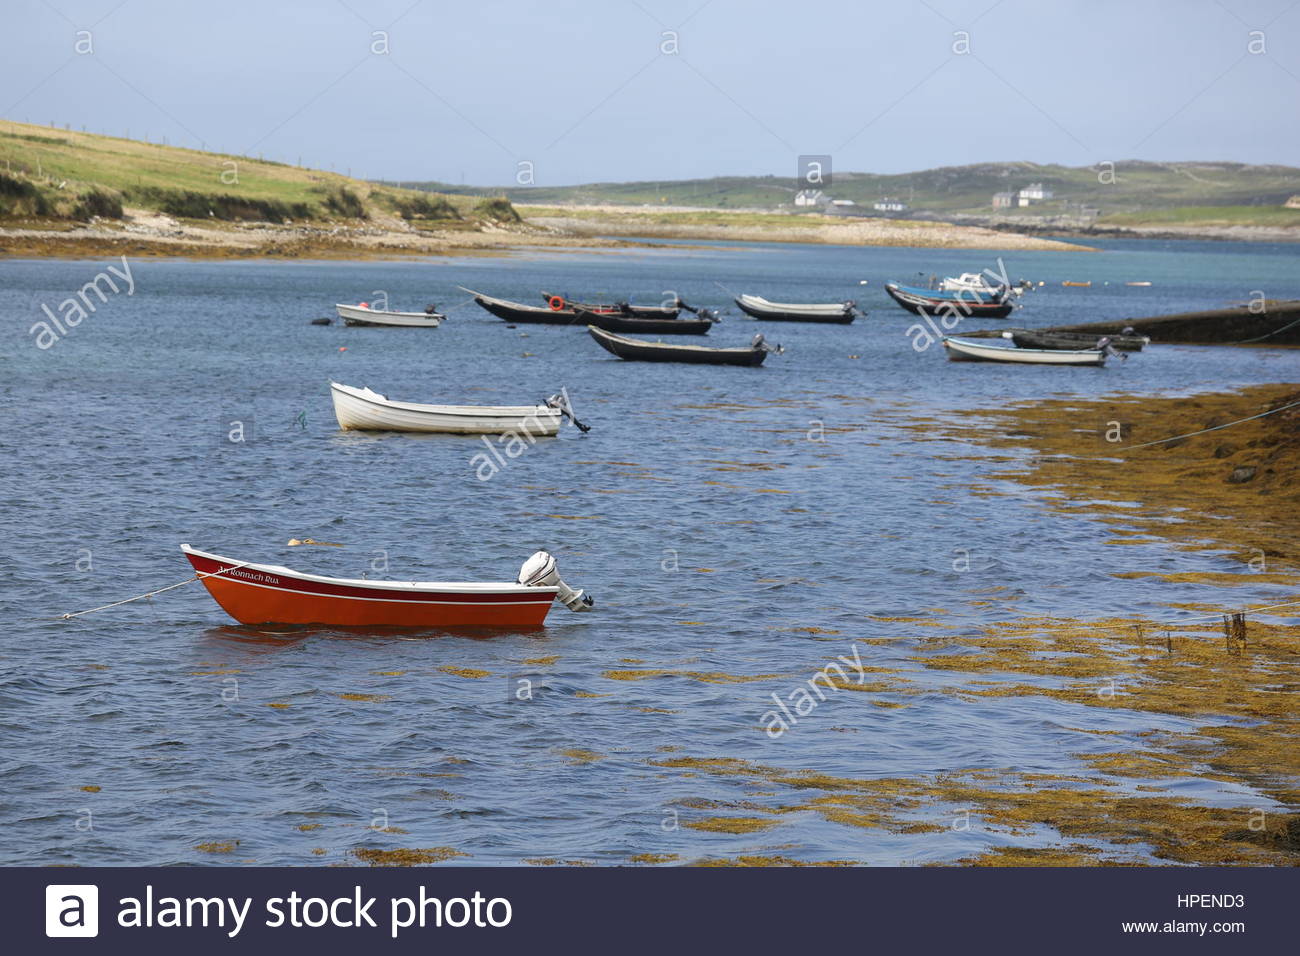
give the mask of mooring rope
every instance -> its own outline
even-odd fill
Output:
[[[203,573],[197,572],[191,577],[181,582],[150,591],[140,595],[83,611],[66,613],[50,620],[67,620],[103,610],[127,604],[181,587],[207,577],[215,576],[247,566],[251,562],[242,562],[214,572]]]
[[[1300,405],[1300,400],[1250,417],[1184,434],[1144,443],[1122,447],[1114,451],[1121,452],[1161,444],[1184,438],[1192,437],[1214,431],[1223,429],[1271,415]]]
[[[1300,323],[1300,319],[1296,319],[1288,324],[1263,335],[1249,339],[1226,343],[1231,345],[1240,344],[1248,344],[1264,340],[1287,330],[1295,326]]]

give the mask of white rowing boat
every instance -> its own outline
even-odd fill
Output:
[[[364,304],[358,305],[336,304],[337,314],[347,325],[436,328],[446,316],[435,312],[404,312],[375,310]]]
[[[1103,366],[1107,356],[1106,351],[1101,349],[1073,350],[1029,349],[985,344],[967,339],[944,337],[942,341],[949,359],[953,361],[979,361],[1024,364],[1037,364],[1083,366]]]
[[[741,310],[754,318],[781,321],[823,322],[827,323],[850,324],[857,314],[856,303],[849,301],[831,304],[819,303],[791,303],[773,302],[759,296],[743,294],[736,297],[734,301]]]
[[[503,434],[512,432],[532,437],[557,435],[564,412],[562,403],[527,406],[481,406],[421,404],[392,401],[368,388],[357,388],[331,382],[330,387],[336,417],[342,429],[467,434]]]

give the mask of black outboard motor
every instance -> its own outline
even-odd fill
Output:
[[[573,412],[567,397],[567,393],[563,391],[549,397],[545,401],[546,405],[559,411],[563,417],[567,418],[583,433],[590,431],[591,427],[577,419]]]
[[[437,309],[436,305],[431,303],[425,306],[424,312],[428,315],[433,315],[437,313]]]

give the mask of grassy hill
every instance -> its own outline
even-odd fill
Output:
[[[889,175],[835,171],[826,195],[868,207],[880,197],[896,197],[909,204],[909,216],[990,215],[992,194],[1039,183],[1054,193],[1053,199],[1033,206],[999,211],[1006,217],[1079,216],[1081,206],[1098,212],[1100,223],[1117,216],[1131,224],[1215,221],[1235,224],[1300,225],[1300,210],[1280,208],[1289,197],[1300,193],[1300,168],[1232,163],[1158,163],[1127,161],[1116,164],[1113,182],[1103,182],[1098,168],[1011,162],[936,168],[912,173]],[[770,209],[789,208],[798,189],[794,177],[727,177],[669,182],[600,183],[566,187],[519,187],[500,190],[516,203],[638,204]],[[477,190],[430,182],[405,185],[448,193],[472,194]]]
[[[509,202],[499,198],[431,195],[429,191],[384,186],[337,174],[248,157],[199,151],[0,120],[0,220],[121,218],[124,206],[156,211],[182,218],[274,222],[400,217],[414,223],[437,223],[440,227],[479,220],[514,221],[518,218]]]

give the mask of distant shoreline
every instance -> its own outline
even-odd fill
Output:
[[[12,258],[81,258],[105,254],[220,259],[386,259],[457,255],[501,255],[524,248],[570,249],[635,247],[638,239],[684,239],[984,250],[1088,250],[1088,246],[972,226],[913,221],[855,220],[724,211],[626,210],[609,207],[522,207],[523,222],[418,230],[398,220],[292,224],[212,222],[177,218],[145,210],[129,210],[126,219],[85,223],[29,221],[0,227],[0,256]]]

